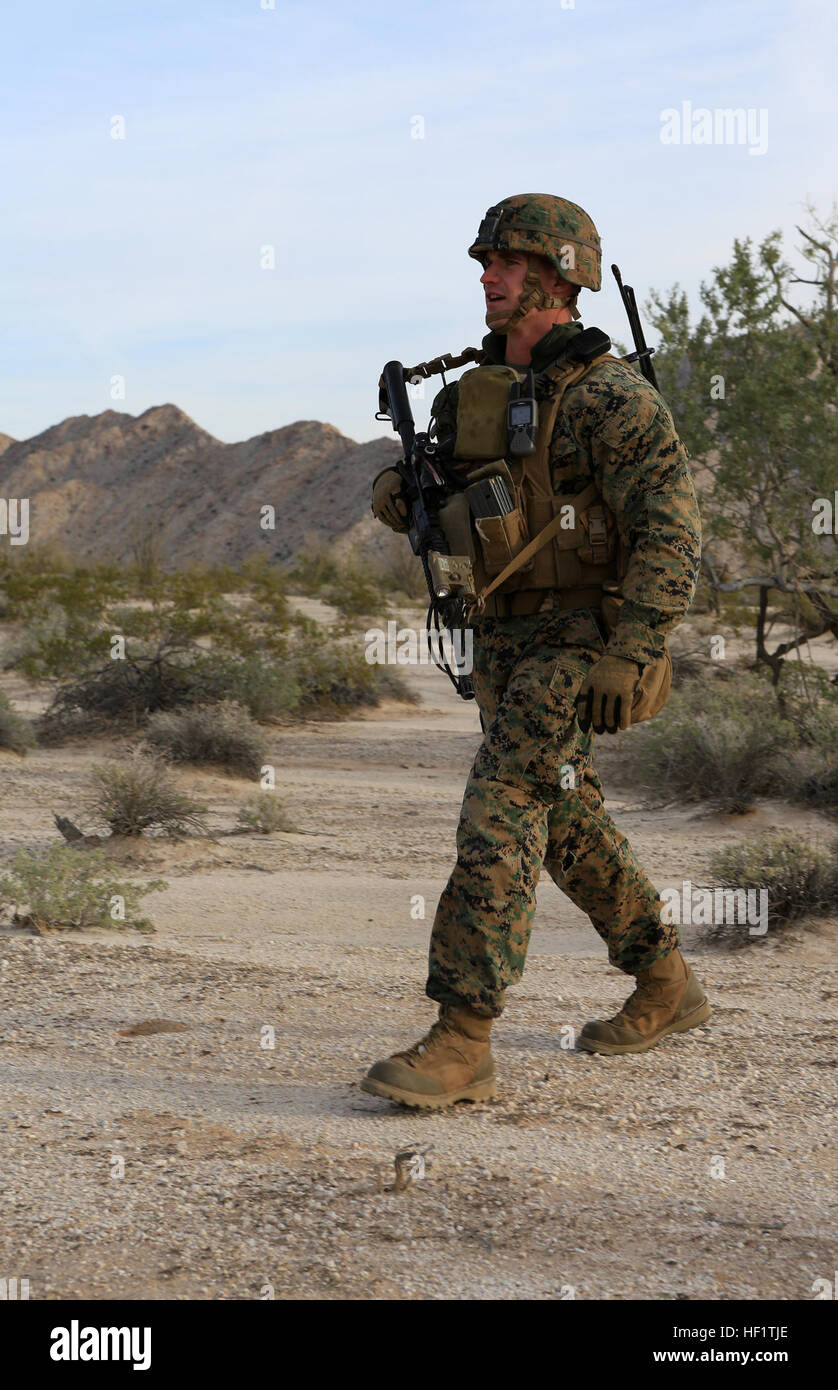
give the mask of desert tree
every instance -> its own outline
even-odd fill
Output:
[[[836,275],[838,271],[838,210],[825,218],[807,205],[807,223],[798,227],[798,257],[812,274],[797,273],[784,257],[781,232],[771,232],[756,248],[750,238],[735,241],[728,265],[714,267],[710,281],[701,284],[702,317],[692,325],[686,296],[677,284],[666,297],[654,292],[647,310],[660,337],[660,382],[692,457],[702,496],[703,578],[714,595],[756,588],[754,664],[766,666],[778,688],[786,659],[812,638],[828,634],[838,638],[838,522],[834,510],[838,480],[838,410],[836,403]],[[792,634],[772,643],[770,635],[779,615]]]

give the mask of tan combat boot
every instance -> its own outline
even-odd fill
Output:
[[[710,1015],[711,1009],[697,978],[683,959],[679,950],[675,949],[647,970],[636,975],[637,987],[618,1014],[608,1021],[593,1021],[585,1024],[579,1038],[579,1047],[585,1050],[609,1054],[642,1052],[652,1047],[669,1033],[684,1031],[703,1023]]]
[[[493,1020],[474,1013],[468,1006],[443,1004],[438,1019],[422,1040],[409,1049],[374,1064],[360,1084],[363,1091],[411,1106],[426,1108],[443,1108],[459,1100],[485,1100],[496,1095],[494,1068],[489,1039]]]

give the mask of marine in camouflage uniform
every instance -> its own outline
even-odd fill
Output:
[[[629,726],[633,692],[643,669],[664,654],[664,640],[686,613],[695,590],[700,552],[699,513],[686,455],[665,402],[646,380],[622,361],[605,359],[564,392],[549,444],[550,477],[556,494],[577,496],[594,483],[614,518],[628,560],[616,626],[609,636],[597,607],[561,607],[558,595],[546,595],[538,610],[517,615],[501,590],[474,621],[474,680],[484,736],[468,778],[457,835],[457,863],[441,896],[433,926],[426,993],[440,1004],[440,1019],[421,1043],[372,1067],[363,1089],[409,1104],[436,1106],[495,1094],[488,1030],[503,1010],[505,992],[523,973],[542,863],[562,891],[587,915],[607,946],[610,963],[637,978],[637,990],[615,1019],[585,1025],[580,1045],[602,1052],[643,1051],[665,1035],[703,1022],[710,1010],[696,978],[681,956],[678,928],[661,922],[662,901],[603,805],[602,787],[592,764],[593,733]],[[486,315],[497,327],[483,341],[484,363],[506,363],[509,331],[530,313],[559,307],[566,312],[530,349],[534,373],[554,365],[581,331],[574,294],[558,299],[546,291],[534,257],[545,255],[569,288],[600,288],[598,236],[592,222],[578,206],[542,195],[522,195],[491,208],[469,253],[480,260],[502,248],[527,253],[527,268],[516,310]],[[436,439],[451,441],[457,426],[457,382],[438,394],[432,411]],[[556,256],[570,244],[576,257],[571,268]]]

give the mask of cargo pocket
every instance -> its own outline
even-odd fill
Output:
[[[577,733],[575,722],[575,697],[594,656],[583,649],[565,649],[557,654],[555,650],[536,657],[517,670],[505,693],[475,761],[475,772],[521,790],[528,789],[548,801],[559,793],[559,770],[564,760],[563,750],[570,747]]]
[[[565,650],[557,662],[549,686],[550,692],[558,698],[566,701],[575,708],[575,700],[588,672],[601,653],[589,650],[573,651]]]

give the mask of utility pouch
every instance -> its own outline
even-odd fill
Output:
[[[507,415],[511,385],[521,382],[522,374],[505,365],[485,365],[466,371],[459,380],[454,458],[473,460],[503,459],[509,451],[508,421]]]
[[[660,712],[666,704],[670,693],[672,678],[672,666],[670,653],[665,642],[663,655],[644,667],[632,707],[631,718],[632,725],[648,720]],[[603,624],[609,637],[616,628],[624,598],[616,591],[606,591],[602,598],[601,609]]]
[[[522,491],[505,460],[510,448],[508,410],[512,385],[522,382],[523,374],[505,365],[489,364],[467,371],[459,378],[458,389],[455,459],[461,460],[470,485],[465,491],[471,505],[476,543],[481,563],[476,578],[487,582],[503,571],[528,543],[529,535]],[[502,510],[493,503],[485,504],[487,489],[477,489],[474,484],[493,479],[502,479],[514,504],[510,510]],[[534,563],[532,557],[517,571],[513,587],[523,587]]]
[[[524,516],[520,508],[516,506],[513,510],[501,516],[474,517],[474,525],[479,539],[483,566],[487,577],[491,578],[500,573],[524,547],[529,539]]]
[[[520,491],[506,462],[499,458],[480,465],[468,473],[469,484],[464,493],[472,512],[472,518],[483,570],[487,580],[500,573],[528,542],[529,536]],[[497,493],[486,503],[487,491],[484,485],[494,479],[500,481],[513,505],[501,513],[497,501]],[[531,559],[519,572],[524,574],[533,567]]]

